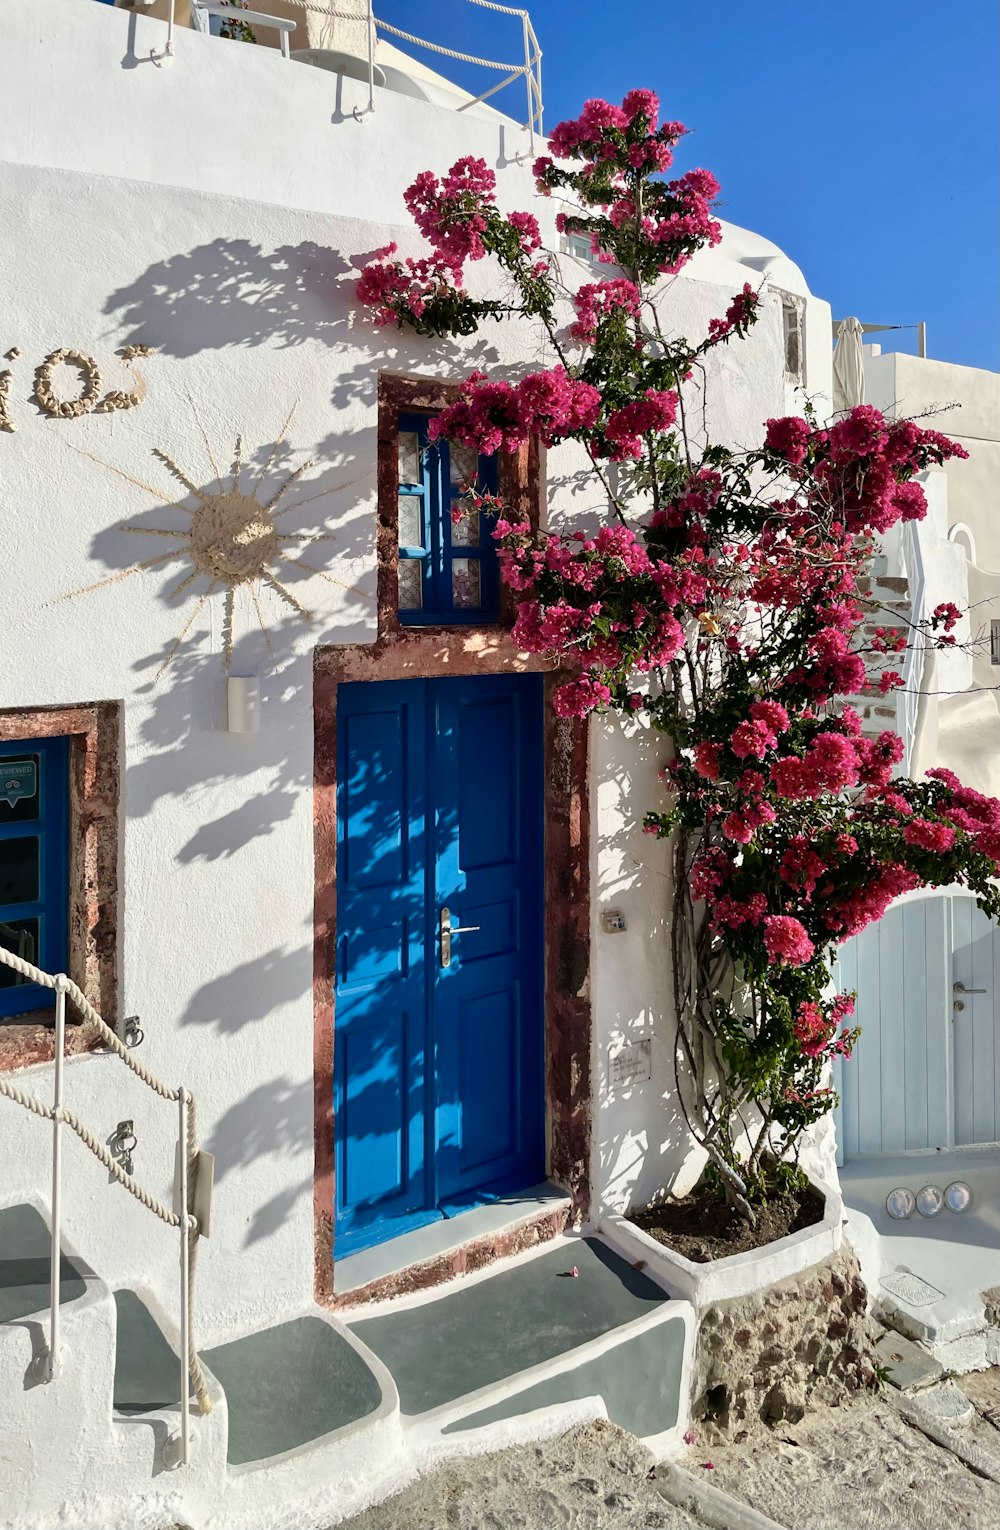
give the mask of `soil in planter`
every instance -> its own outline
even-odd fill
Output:
[[[655,1240],[691,1261],[703,1263],[761,1247],[822,1220],[825,1212],[825,1198],[811,1186],[772,1195],[765,1205],[757,1207],[757,1227],[751,1227],[735,1208],[728,1208],[713,1186],[699,1185],[688,1196],[635,1212],[628,1218]]]

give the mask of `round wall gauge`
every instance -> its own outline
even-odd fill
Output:
[[[915,1207],[915,1199],[913,1194],[908,1188],[900,1187],[891,1191],[886,1200],[886,1208],[890,1216],[894,1219],[906,1219],[912,1215]]]
[[[964,1182],[956,1181],[948,1185],[944,1193],[944,1203],[950,1211],[957,1213],[967,1210],[972,1201],[972,1194],[971,1187]]]

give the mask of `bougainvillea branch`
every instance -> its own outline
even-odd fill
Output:
[[[636,89],[619,105],[590,100],[578,119],[558,125],[535,172],[538,191],[565,199],[556,226],[585,237],[609,274],[560,299],[556,260],[544,253],[535,217],[496,209],[494,176],[482,160],[461,159],[442,181],[425,171],[406,193],[407,206],[432,249],[427,258],[398,261],[391,247],[362,274],[357,293],[379,323],[395,322],[428,335],[468,335],[486,321],[516,316],[543,323],[558,364],[513,381],[473,374],[430,431],[486,454],[516,451],[528,440],[581,442],[607,486],[612,523],[592,533],[541,534],[495,505],[502,575],[518,602],[513,638],[523,650],[556,657],[569,675],[554,693],[559,715],[580,718],[605,708],[644,718],[671,741],[661,800],[644,813],[645,832],[673,842],[670,959],[677,1024],[676,1092],[692,1134],[714,1160],[729,1196],[751,1219],[775,1157],[795,1155],[803,1133],[836,1103],[826,1079],[830,1059],[851,1054],[853,998],[832,993],[831,962],[836,945],[880,917],[895,897],[919,887],[965,883],[994,918],[1000,913],[1000,806],[939,769],[918,782],[897,776],[904,744],[894,731],[869,737],[845,697],[896,690],[902,653],[910,645],[950,647],[961,612],[946,602],[924,622],[882,621],[867,578],[879,534],[927,512],[919,474],[965,452],[941,433],[861,405],[827,426],[812,413],[764,421],[761,446],[746,452],[692,441],[684,395],[714,347],[744,338],[758,318],[761,296],[747,283],[699,341],[665,337],[663,281],[722,234],[710,208],[719,186],[704,169],[666,179],[683,126],[660,122],[656,96]],[[509,278],[509,298],[474,299],[464,288],[465,265],[493,256]],[[612,496],[605,464],[618,464]]]

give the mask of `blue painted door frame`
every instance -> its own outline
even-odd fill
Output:
[[[542,877],[542,692],[538,676],[487,677],[344,684],[338,690],[338,901],[335,991],[336,1252],[346,1254],[543,1178]],[[441,929],[453,928],[449,962]]]
[[[0,742],[0,943],[50,974],[66,970],[68,965],[69,839],[68,737]],[[0,1019],[54,1006],[53,990],[15,978],[11,969],[0,966]]]

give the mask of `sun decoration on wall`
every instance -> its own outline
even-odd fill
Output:
[[[157,672],[156,681],[164,674],[212,593],[225,591],[223,623],[225,668],[228,673],[233,654],[233,630],[237,592],[245,589],[269,650],[271,644],[257,589],[263,583],[306,622],[314,617],[296,598],[279,575],[285,569],[313,575],[363,596],[362,592],[290,552],[296,545],[334,540],[330,532],[297,533],[280,530],[278,522],[291,511],[301,509],[333,492],[329,486],[311,497],[279,507],[289,491],[315,463],[310,459],[289,473],[265,502],[257,496],[273,465],[295,414],[295,405],[249,488],[245,483],[242,437],[237,434],[233,463],[227,479],[219,469],[204,430],[202,434],[218,487],[209,491],[199,486],[162,447],[152,452],[197,502],[194,508],[182,501],[164,502],[164,508],[180,510],[191,519],[188,529],[123,525],[125,532],[171,540],[176,545],[62,598],[69,599],[96,591],[144,571],[185,560],[190,566],[165,598],[174,599],[202,580],[198,602]],[[84,451],[84,455],[162,501],[162,491]]]

